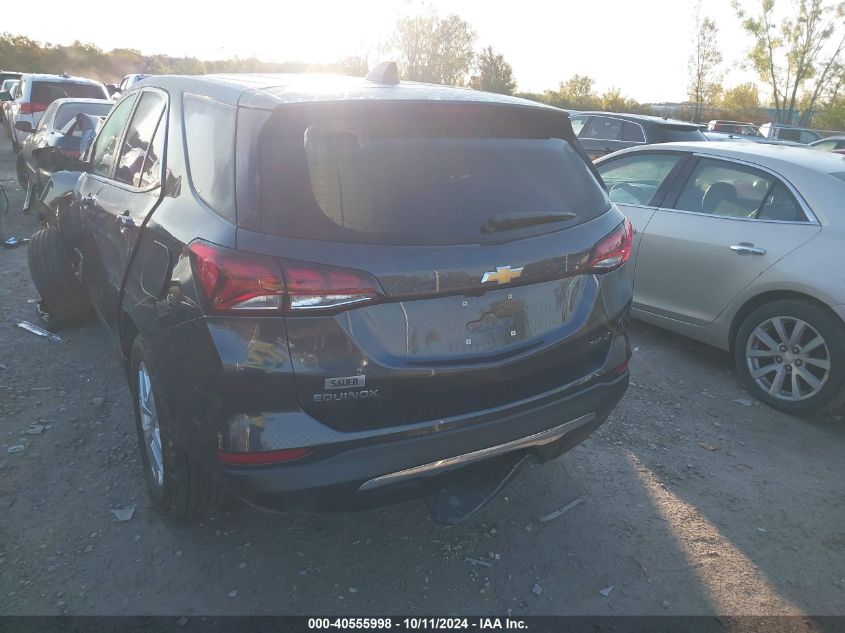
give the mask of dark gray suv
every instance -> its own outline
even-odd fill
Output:
[[[384,503],[447,490],[471,511],[495,492],[525,458],[551,459],[582,441],[605,419],[627,389],[630,348],[626,327],[632,296],[631,225],[606,196],[597,174],[575,139],[566,112],[528,101],[448,87],[399,82],[384,72],[365,79],[322,76],[250,76],[154,77],[122,94],[82,163],[74,190],[58,211],[58,226],[34,235],[29,266],[46,308],[60,324],[82,323],[93,310],[106,325],[127,367],[147,485],[163,511],[178,518],[198,514],[214,502],[220,483],[251,504],[277,508],[337,509]]]

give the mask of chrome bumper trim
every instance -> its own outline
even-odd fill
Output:
[[[409,479],[421,476],[431,476],[452,469],[525,448],[540,446],[557,441],[570,432],[596,419],[595,413],[589,413],[547,430],[499,445],[444,459],[380,476],[367,481],[358,490],[364,492]]]

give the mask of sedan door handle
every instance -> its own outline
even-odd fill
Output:
[[[767,251],[763,248],[756,247],[753,243],[742,242],[741,243],[729,246],[731,250],[741,255],[765,255]]]

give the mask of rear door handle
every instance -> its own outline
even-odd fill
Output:
[[[756,247],[753,243],[742,242],[742,243],[731,245],[730,249],[736,253],[742,255],[765,255],[767,251],[763,248]]]

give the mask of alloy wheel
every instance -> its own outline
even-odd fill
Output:
[[[752,332],[747,342],[745,356],[750,375],[760,388],[771,396],[786,401],[798,401],[805,400],[818,394],[827,382],[831,368],[831,355],[826,342],[819,332],[807,322],[795,317],[777,316],[763,321]]]
[[[143,362],[138,365],[137,373],[138,385],[137,397],[141,419],[142,435],[148,463],[157,486],[162,488],[164,479],[164,468],[160,427],[154,396],[149,375]]]

